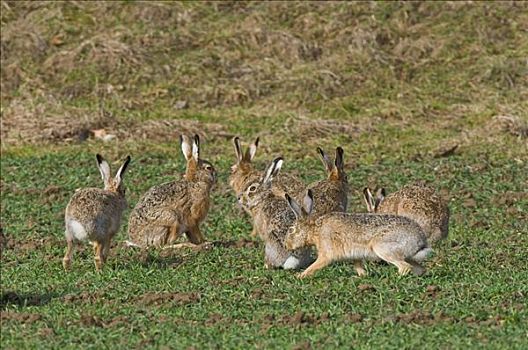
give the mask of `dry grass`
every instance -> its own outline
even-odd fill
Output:
[[[424,3],[346,3],[338,2],[254,3],[248,2],[190,3],[142,2],[137,3],[41,2],[20,2],[2,1],[2,146],[24,143],[60,142],[74,138],[84,130],[115,125],[124,130],[121,137],[153,137],[161,142],[167,140],[167,133],[153,130],[158,127],[131,121],[150,119],[175,119],[201,114],[230,128],[225,115],[236,114],[248,124],[273,116],[285,116],[285,128],[263,131],[279,137],[287,131],[299,132],[305,143],[334,137],[336,132],[350,138],[383,125],[391,125],[404,130],[422,125],[431,130],[461,130],[458,140],[479,124],[495,123],[493,116],[507,115],[520,120],[521,126],[527,118],[528,84],[528,6],[523,2],[507,2],[479,4],[470,2]],[[525,138],[524,128],[515,126],[498,128],[514,136]],[[229,131],[218,131],[221,138]]]

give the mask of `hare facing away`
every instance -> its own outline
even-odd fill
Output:
[[[272,184],[279,172],[284,160],[280,157],[274,160],[268,168],[263,178],[247,185],[246,189],[238,196],[238,201],[250,214],[253,219],[254,228],[259,237],[263,239],[265,243],[265,265],[267,268],[274,267],[281,267],[285,269],[295,269],[305,267],[311,260],[311,253],[309,249],[300,249],[290,253],[284,246],[284,241],[287,232],[294,222],[295,218],[284,199],[275,195],[272,188]]]
[[[260,180],[265,172],[255,169],[252,161],[256,154],[259,144],[259,137],[247,148],[246,152],[243,152],[240,139],[239,137],[234,137],[233,141],[236,157],[236,162],[231,168],[231,173],[229,177],[229,184],[234,191],[237,197],[251,184]],[[305,184],[299,179],[292,175],[281,173],[281,176],[275,179],[272,184],[273,193],[277,196],[282,198],[286,192],[295,194],[300,193],[304,190]],[[254,227],[251,235],[256,237],[257,233]]]
[[[122,180],[131,159],[129,155],[117,172],[115,177],[111,178],[110,165],[97,153],[96,158],[98,167],[104,182],[104,189],[94,188],[86,188],[76,191],[67,205],[65,213],[65,235],[67,243],[67,247],[63,261],[63,266],[66,271],[70,268],[75,240],[81,241],[87,239],[93,244],[95,256],[94,258],[96,270],[100,270],[107,259],[111,241],[113,237],[119,230],[123,211],[127,208],[127,202],[125,198],[125,191]]]
[[[317,150],[324,165],[327,173],[327,178],[311,184],[306,188],[313,190],[314,198],[314,206],[312,216],[315,217],[333,212],[346,212],[348,200],[347,196],[348,192],[348,180],[347,175],[344,170],[344,162],[343,158],[344,152],[341,147],[336,147],[335,159],[333,163],[319,146]]]
[[[376,194],[376,198],[374,198],[371,191],[368,187],[363,190],[364,199],[366,203],[369,212],[398,215],[407,217],[417,222],[423,229],[430,244],[446,238],[448,234],[449,219],[450,213],[447,203],[437,194],[434,188],[420,183],[405,186],[398,191],[390,194],[386,196],[385,188],[379,189]]]
[[[424,274],[425,270],[420,264],[433,251],[428,245],[424,232],[417,223],[406,217],[384,214],[365,214],[331,213],[315,218],[311,215],[314,205],[312,190],[308,190],[301,207],[298,202],[286,194],[286,199],[296,219],[284,242],[285,247],[290,250],[298,249],[309,246],[315,246],[317,250],[317,260],[299,275],[300,279],[310,275],[335,261],[344,260],[352,260],[359,276],[367,275],[363,265],[363,260],[374,260],[381,259],[398,267],[400,275],[404,275],[411,271],[418,275]]]
[[[129,244],[143,248],[150,247],[165,247],[176,241],[184,232],[193,246],[206,242],[198,226],[206,218],[210,205],[210,192],[216,181],[216,171],[211,163],[200,158],[200,141],[198,135],[195,135],[192,144],[187,136],[181,136],[181,148],[187,162],[185,175],[181,180],[168,182],[150,188],[140,199],[131,213],[129,219],[128,233],[129,237]],[[185,246],[189,244],[183,243],[179,246]]]

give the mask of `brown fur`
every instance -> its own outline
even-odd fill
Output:
[[[161,247],[174,243],[184,232],[188,237],[189,241],[194,244],[200,244],[206,241],[198,227],[207,215],[210,205],[210,191],[216,180],[216,172],[212,164],[199,158],[199,141],[195,135],[192,153],[190,149],[190,142],[186,137],[182,137],[182,151],[187,161],[187,168],[183,180],[174,181],[155,186],[148,190],[140,199],[131,213],[129,219],[129,225],[128,229],[129,239],[133,244],[142,247]]]
[[[122,178],[130,161],[130,157],[128,157],[118,171],[116,177],[111,178],[109,165],[101,156],[97,154],[98,165],[105,185],[104,189],[92,188],[87,188],[76,191],[70,200],[65,211],[65,219],[67,248],[63,260],[63,265],[66,270],[70,269],[75,239],[87,239],[93,244],[95,254],[94,261],[97,270],[101,269],[108,256],[111,240],[119,230],[123,211],[127,206]]]
[[[234,137],[233,142],[235,150],[236,162],[231,168],[231,173],[229,179],[229,184],[238,198],[247,187],[252,183],[259,182],[264,174],[264,172],[254,168],[252,161],[258,148],[259,137],[252,143],[245,152],[243,152],[239,137]],[[277,198],[283,198],[285,193],[301,193],[304,189],[304,183],[296,177],[288,174],[282,174],[273,181],[271,189]],[[251,235],[254,236],[258,235],[254,226]],[[249,215],[253,215],[246,210]]]
[[[296,214],[296,221],[286,237],[284,244],[287,249],[297,249],[309,246],[315,246],[317,250],[317,260],[300,274],[301,278],[308,276],[335,261],[344,260],[352,260],[359,276],[366,275],[362,261],[381,259],[397,266],[401,275],[412,271],[419,275],[426,271],[420,264],[431,250],[428,246],[424,232],[416,222],[404,217],[392,215],[365,214],[331,213],[316,218],[311,215],[314,203],[314,198],[310,189],[302,207],[293,199],[289,196],[285,196],[291,209]]]
[[[279,165],[279,169],[266,175],[260,180],[248,185],[247,187],[239,197],[239,202],[250,214],[253,219],[255,233],[265,242],[265,267],[272,267],[297,268],[304,266],[311,259],[309,249],[301,249],[292,253],[287,251],[284,247],[284,240],[288,230],[293,224],[295,217],[288,207],[284,200],[276,196],[272,187],[272,183],[279,170],[281,165]],[[288,261],[292,261],[298,259],[298,264],[289,265]],[[272,163],[269,169],[272,168],[279,158]]]
[[[313,216],[316,217],[333,212],[346,212],[348,200],[348,179],[343,167],[343,150],[339,146],[336,150],[336,155],[334,163],[332,163],[321,148],[318,148],[318,152],[327,172],[327,178],[316,182],[309,185],[307,188],[312,190],[314,194],[314,201]]]
[[[370,210],[378,213],[399,215],[407,217],[415,221],[422,227],[426,234],[428,240],[431,244],[448,237],[448,231],[450,212],[447,203],[436,193],[435,189],[422,183],[418,183],[405,186],[400,190],[385,197],[379,191],[375,203]]]

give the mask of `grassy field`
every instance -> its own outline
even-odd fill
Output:
[[[478,3],[280,3],[150,3],[18,2],[2,1],[1,38],[1,348],[292,348],[465,348],[522,349],[528,348],[528,266],[528,6],[522,2]],[[251,223],[238,207],[226,180],[235,158],[231,138],[238,134],[246,143],[259,135],[262,141],[255,161],[262,170],[277,154],[285,157],[284,171],[299,174],[307,183],[325,176],[314,147],[343,147],[350,185],[350,211],[366,211],[359,193],[365,185],[386,187],[389,192],[416,180],[427,180],[448,200],[452,215],[449,238],[436,246],[425,277],[399,277],[395,267],[369,262],[369,277],[357,278],[350,263],[337,263],[302,281],[289,271],[263,269],[263,244],[250,236]],[[110,259],[102,272],[95,272],[91,247],[85,243],[75,252],[72,271],[65,274],[60,263],[64,252],[64,209],[75,188],[102,185],[94,154],[101,153],[116,167],[128,153],[133,159],[125,179],[130,207],[151,186],[179,177],[185,167],[177,137],[182,133],[202,135],[202,154],[219,170],[219,181],[212,195],[213,205],[202,230],[214,245],[208,250],[155,251],[147,254],[125,247],[128,212],[112,247]],[[102,131],[116,137],[106,143],[97,137]]]

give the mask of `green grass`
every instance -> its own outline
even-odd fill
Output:
[[[527,9],[524,3],[299,3],[51,3],[2,2],[2,88],[1,229],[8,242],[1,247],[1,348],[356,348],[527,348],[528,214],[527,176],[528,168],[528,68]],[[314,148],[321,145],[327,151],[343,145],[350,184],[350,211],[366,211],[360,195],[363,186],[384,186],[390,192],[416,180],[427,180],[447,197],[452,214],[448,239],[436,246],[425,277],[399,277],[395,267],[377,263],[368,263],[369,277],[357,278],[350,263],[337,263],[302,281],[289,271],[263,269],[263,244],[250,237],[251,221],[240,210],[226,181],[235,155],[229,138],[238,134],[245,142],[262,137],[255,165],[262,169],[278,154],[285,155],[284,171],[295,173],[308,183],[325,175]],[[133,159],[125,179],[131,208],[149,187],[176,178],[185,169],[176,136],[190,129],[203,133],[203,157],[213,162],[220,174],[212,196],[213,206],[202,228],[208,240],[219,242],[210,250],[152,251],[149,256],[124,246],[129,209],[112,247],[110,259],[102,272],[95,272],[91,246],[82,243],[75,253],[72,272],[63,272],[61,262],[64,251],[64,208],[77,187],[102,186],[94,155],[101,152],[115,168],[128,153]],[[100,128],[119,137],[107,143],[91,138],[81,143],[75,140],[80,131]],[[148,123],[179,121],[154,130]],[[457,143],[455,154],[444,157],[441,152]],[[188,101],[188,109],[174,109],[177,101]],[[57,34],[64,42],[58,46],[50,43]],[[92,43],[73,56],[87,39]]]

